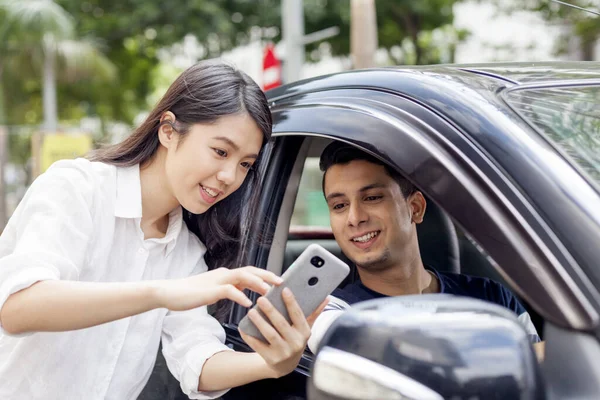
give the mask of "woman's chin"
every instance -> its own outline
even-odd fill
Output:
[[[186,201],[180,202],[183,208],[193,214],[202,214],[206,212],[213,205],[206,204],[202,201],[195,200],[197,201]]]
[[[208,211],[211,207],[212,206],[200,205],[196,205],[196,207],[192,210],[188,210],[190,211],[194,214],[202,214]]]

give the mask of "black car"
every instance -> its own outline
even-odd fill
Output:
[[[600,291],[600,78],[599,63],[549,63],[545,64],[506,64],[378,69],[340,73],[291,84],[268,92],[274,120],[274,140],[268,147],[262,169],[262,195],[258,219],[247,228],[245,263],[282,273],[309,243],[319,243],[346,261],[328,228],[327,209],[320,191],[321,177],[316,164],[322,149],[333,140],[345,141],[379,158],[413,182],[429,200],[426,219],[417,229],[424,263],[441,270],[493,278],[507,285],[522,300],[545,344],[545,359],[540,365],[514,317],[502,309],[475,300],[434,295],[409,298],[425,307],[418,324],[408,318],[388,318],[399,313],[408,299],[398,298],[368,302],[350,311],[330,328],[316,355],[307,352],[295,372],[281,379],[258,382],[231,390],[225,399],[302,399],[316,399],[359,399],[600,398]],[[225,325],[228,343],[239,351],[250,351],[235,328],[247,310],[236,305]],[[256,243],[255,237],[272,237],[270,246]],[[357,278],[354,270],[347,280]]]

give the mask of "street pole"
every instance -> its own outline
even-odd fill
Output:
[[[304,55],[305,51],[304,46],[304,23],[303,0],[282,0],[281,6],[282,8],[282,37],[285,44],[285,61],[283,66],[284,78],[284,83],[289,83],[301,79],[301,71],[305,60]]]
[[[8,131],[7,127],[2,123],[5,121],[0,121],[0,233],[2,232],[8,220],[6,202],[6,196],[7,192],[6,188],[5,175],[5,168],[7,164],[8,152]]]
[[[367,68],[375,66],[375,55],[378,45],[377,27],[375,5],[375,0],[351,0],[351,57],[354,69]]]
[[[56,56],[52,37],[49,34],[44,38],[45,42],[45,48],[43,74],[43,107],[44,129],[47,132],[56,132],[58,126],[57,107],[56,73]]]
[[[31,176],[31,180],[30,185],[41,173],[41,151],[43,140],[43,132],[37,131],[32,134],[31,139],[31,155],[32,161]]]
[[[6,202],[6,195],[5,168],[7,164],[9,142],[8,139],[8,131],[5,110],[4,94],[3,77],[4,79],[2,67],[0,64],[0,233],[2,232],[8,220]]]

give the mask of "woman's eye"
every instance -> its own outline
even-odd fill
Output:
[[[212,149],[216,152],[215,153],[221,157],[225,157],[227,156],[227,152],[223,150],[215,148],[214,149]]]
[[[244,168],[248,170],[252,168],[253,164],[248,162],[243,162],[242,161],[241,166]]]

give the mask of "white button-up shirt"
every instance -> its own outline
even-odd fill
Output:
[[[124,168],[79,159],[58,162],[34,182],[19,205],[0,238],[0,309],[10,295],[42,280],[71,280],[91,282],[121,282],[181,278],[204,272],[208,269],[203,258],[205,247],[194,234],[188,231],[179,208],[170,214],[168,229],[164,238],[145,240],[140,225],[142,210],[139,166]],[[151,375],[161,337],[164,357],[171,372],[180,382],[182,390],[192,399],[218,398],[223,392],[201,393],[197,391],[199,377],[204,363],[212,354],[229,349],[224,343],[224,331],[218,322],[203,307],[185,312],[171,312],[165,309],[157,309],[135,316],[77,331],[50,333],[42,332],[18,336],[10,335],[0,329],[0,399],[136,399]]]

